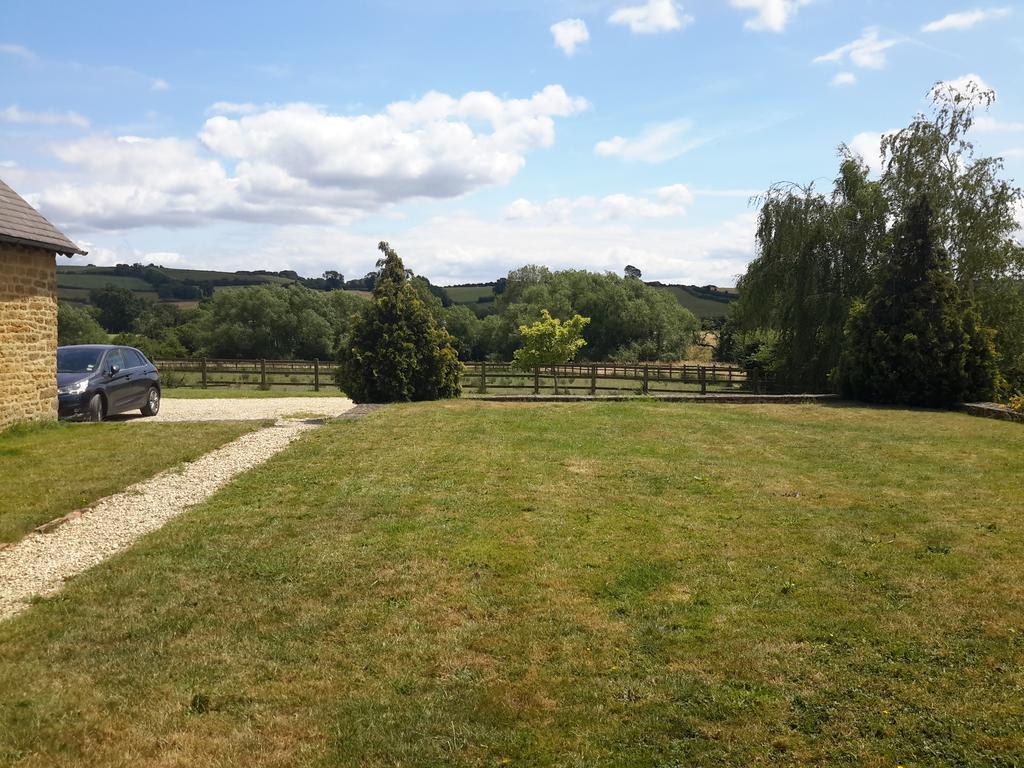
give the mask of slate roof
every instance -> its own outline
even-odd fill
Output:
[[[76,254],[86,255],[86,251],[82,250],[56,228],[0,178],[0,241],[41,248],[69,256]]]

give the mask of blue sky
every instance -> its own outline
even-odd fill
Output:
[[[1007,177],[1024,179],[1024,106],[1020,63],[1024,58],[1024,9],[1003,3],[806,0],[467,0],[257,3],[69,3],[52,6],[43,25],[38,5],[0,0],[0,175],[89,251],[85,263],[150,262],[205,268],[294,269],[310,276],[331,268],[356,277],[373,268],[376,241],[387,238],[413,269],[441,283],[492,279],[523,263],[617,271],[630,262],[651,279],[731,285],[754,253],[752,194],[781,179],[827,185],[836,172],[836,146],[847,141],[875,164],[879,133],[906,125],[935,81],[977,77],[999,96],[973,136],[980,152],[1005,156]]]

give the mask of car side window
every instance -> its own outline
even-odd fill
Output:
[[[105,364],[105,368],[108,372],[113,366],[117,366],[120,370],[124,370],[126,366],[125,361],[120,350],[113,350],[108,352]]]
[[[142,367],[146,365],[146,363],[142,355],[137,350],[127,348],[122,350],[126,364],[130,367]]]

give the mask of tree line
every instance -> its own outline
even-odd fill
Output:
[[[126,288],[110,285],[91,292],[89,307],[61,303],[59,314],[59,340],[61,344],[105,342],[113,338],[159,358],[202,357],[252,359],[336,359],[359,316],[367,310],[367,298],[349,290],[317,290],[297,283],[289,285],[262,285],[219,289],[191,310],[141,297]],[[579,355],[588,360],[679,360],[686,355],[700,323],[667,292],[648,286],[638,277],[574,270],[554,271],[542,266],[525,266],[500,279],[501,290],[494,302],[474,309],[445,302],[428,280],[403,268],[406,281],[437,325],[447,330],[459,360],[510,360],[523,343],[522,327],[541,320],[545,312],[564,321],[581,314],[592,319],[582,333],[585,344]],[[375,290],[384,270],[384,260],[370,282]]]

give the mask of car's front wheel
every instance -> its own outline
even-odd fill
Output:
[[[105,413],[105,409],[103,399],[101,395],[97,393],[90,398],[86,411],[86,420],[92,422],[99,422],[103,420]]]
[[[160,392],[156,387],[152,387],[148,390],[146,405],[141,408],[141,412],[143,416],[155,416],[159,412],[160,406]]]

